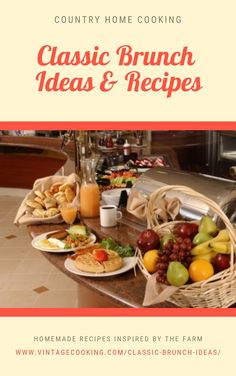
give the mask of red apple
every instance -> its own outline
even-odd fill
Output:
[[[193,239],[193,238],[198,232],[198,225],[195,223],[185,222],[187,223],[181,223],[176,225],[174,231],[176,235],[176,236],[184,238],[189,238]]]
[[[214,267],[215,272],[219,272],[228,268],[229,268],[230,264],[230,255],[228,254],[224,254],[218,253],[214,258],[212,261],[212,263]]]
[[[139,237],[137,241],[137,244],[140,250],[144,253],[148,251],[149,250],[158,249],[160,244],[160,240],[158,235],[154,230],[148,229],[140,233]]]

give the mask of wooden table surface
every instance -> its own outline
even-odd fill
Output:
[[[97,278],[84,277],[71,273],[65,269],[64,264],[65,260],[69,253],[54,253],[42,252],[45,257],[55,266],[75,281],[99,295],[103,296],[107,301],[120,307],[130,307],[134,308],[138,307],[142,307],[142,303],[144,296],[146,280],[137,267],[135,276],[133,269],[125,273],[110,277],[95,277]],[[88,226],[99,239],[110,237],[121,244],[126,244],[128,243],[135,246],[138,235],[143,228],[142,226],[134,221],[128,216],[124,215],[121,221],[116,227],[110,228],[102,228],[99,222],[99,218],[89,219],[84,219],[84,224]],[[64,225],[31,225],[27,227],[32,238],[42,233],[59,229],[64,228]],[[176,306],[168,302],[165,302],[155,305],[155,307],[170,308]]]

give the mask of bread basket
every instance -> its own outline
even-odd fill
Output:
[[[236,265],[234,262],[234,254],[236,250],[236,231],[233,227],[228,218],[221,209],[215,202],[203,195],[188,187],[175,185],[169,186],[167,185],[153,192],[149,197],[147,209],[147,218],[148,228],[151,228],[161,236],[171,232],[174,226],[178,223],[184,221],[173,221],[161,224],[160,225],[155,213],[155,201],[165,198],[167,192],[179,191],[201,200],[208,205],[210,212],[221,219],[227,229],[229,234],[231,247],[230,252],[230,267],[223,271],[215,274],[211,277],[204,281],[187,284],[177,288],[159,284],[156,280],[155,275],[149,274],[143,264],[142,259],[141,252],[137,249],[138,257],[138,264],[141,271],[147,280],[145,296],[148,289],[152,289],[152,302],[149,298],[149,304],[143,305],[150,305],[164,300],[169,301],[180,307],[211,308],[225,308],[230,306],[236,302]],[[166,299],[160,300],[160,293]]]

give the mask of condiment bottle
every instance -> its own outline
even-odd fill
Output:
[[[100,193],[98,185],[95,178],[95,171],[96,161],[93,159],[83,159],[81,161],[82,177],[82,181],[80,189],[80,216],[90,218],[97,217],[99,216],[100,198]]]
[[[123,146],[123,152],[124,156],[129,156],[131,153],[131,146],[128,142],[128,140],[126,140],[124,145]]]
[[[105,146],[108,148],[113,148],[114,144],[112,138],[113,137],[109,134],[106,139],[105,142]]]

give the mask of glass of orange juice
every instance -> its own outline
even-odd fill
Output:
[[[68,203],[63,203],[60,208],[60,212],[63,219],[67,224],[72,225],[77,217],[78,209],[78,208],[76,205]]]

